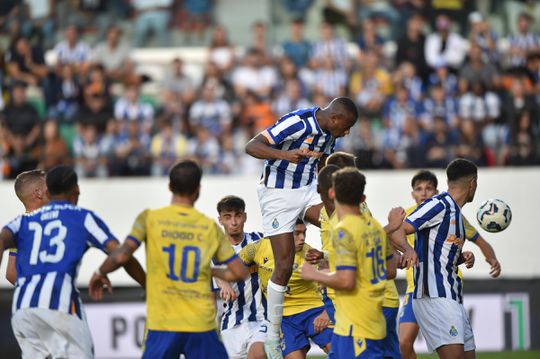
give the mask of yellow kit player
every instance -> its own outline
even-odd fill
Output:
[[[309,338],[327,352],[330,348],[332,329],[328,327],[330,321],[324,307],[321,296],[318,290],[316,283],[302,279],[299,272],[305,260],[305,254],[311,247],[305,243],[306,225],[298,219],[294,227],[295,253],[292,276],[289,280],[284,300],[284,314],[281,328],[282,336],[281,342],[282,348],[282,353],[285,358],[305,358],[310,346]],[[257,265],[262,292],[266,295],[269,280],[274,268],[274,257],[269,239],[263,238],[258,242],[249,244],[238,254],[247,266]]]
[[[89,290],[94,299],[101,299],[104,284],[110,287],[110,282],[106,275],[115,270],[129,259],[142,242],[146,243],[147,277],[147,333],[143,358],[178,358],[182,353],[188,358],[227,358],[227,353],[218,336],[215,319],[216,315],[215,303],[210,284],[212,275],[222,278],[242,280],[248,276],[248,271],[235,254],[229,242],[217,223],[192,207],[198,198],[202,173],[200,168],[194,161],[184,160],[173,166],[169,174],[169,188],[173,194],[171,205],[153,210],[145,210],[137,217],[130,234],[122,246],[112,252],[92,277]],[[227,265],[227,269],[211,269],[211,260]]]
[[[382,358],[384,354],[384,346],[383,341],[386,335],[386,324],[382,309],[387,276],[392,279],[395,275],[395,267],[386,267],[386,257],[390,251],[385,230],[374,218],[361,214],[360,203],[364,201],[365,177],[356,168],[344,168],[333,174],[333,185],[329,193],[335,202],[336,211],[339,221],[331,233],[332,245],[335,252],[336,271],[329,273],[319,272],[307,263],[302,266],[302,278],[316,281],[335,290],[336,320],[330,358]],[[390,232],[399,227],[402,214],[394,210],[389,218],[391,222],[386,229]]]

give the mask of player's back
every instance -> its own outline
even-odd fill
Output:
[[[216,312],[214,299],[211,289],[211,262],[213,257],[218,262],[228,261],[235,256],[232,247],[219,227],[214,221],[190,206],[172,205],[158,209],[145,211],[140,214],[129,238],[146,242],[147,278],[147,309],[148,313],[147,324],[149,329],[163,331],[186,332],[205,332],[216,328],[215,318]]]
[[[382,313],[382,306],[386,281],[386,264],[387,240],[384,231],[375,219],[364,216],[356,216],[348,215],[339,222],[334,229],[336,233],[333,238],[336,255],[336,270],[354,269],[356,273],[356,281],[354,290],[350,291],[336,290],[336,322],[335,333],[344,336],[352,335],[375,340],[382,339],[386,336],[385,318]]]
[[[35,307],[52,309],[77,315],[81,318],[81,304],[75,284],[77,269],[84,254],[91,245],[104,250],[106,243],[115,238],[104,223],[92,212],[65,201],[54,201],[35,211],[21,216],[7,226],[14,234],[17,250],[17,282],[13,306],[14,311],[22,308]]]

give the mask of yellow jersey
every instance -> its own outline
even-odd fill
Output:
[[[220,227],[211,219],[190,206],[171,205],[160,209],[146,210],[139,214],[128,237],[132,240],[146,243],[146,261],[147,275],[146,280],[147,328],[153,330],[180,332],[203,332],[216,329],[216,310],[214,297],[211,288],[211,259],[223,264],[228,262],[236,257],[233,249]]]
[[[310,309],[323,306],[324,304],[316,283],[312,281],[307,281],[301,278],[299,271],[305,261],[305,254],[311,247],[305,243],[303,249],[295,254],[292,274],[289,280],[284,300],[284,316],[288,316],[300,313]],[[268,282],[274,269],[274,260],[270,239],[264,238],[257,242],[249,244],[240,251],[239,256],[244,262],[248,266],[255,264],[258,270],[260,285],[262,292],[266,298]]]
[[[336,290],[335,304],[336,308],[336,322],[334,331],[337,335],[360,337],[375,340],[383,339],[386,335],[386,323],[382,311],[382,307],[386,283],[386,259],[388,251],[388,243],[384,229],[373,217],[348,215],[339,221],[335,228],[332,238],[335,251],[335,258],[336,270],[354,269],[356,273],[356,284],[354,290],[350,291]]]
[[[465,217],[463,217],[463,221],[465,229],[465,238],[470,241],[475,242],[479,236],[479,232],[471,225]],[[414,292],[414,278],[413,269],[412,267],[406,270],[406,277],[407,285],[406,294]],[[407,235],[407,241],[410,246],[414,248],[415,244],[416,236],[416,232],[411,234]],[[406,218],[411,214],[417,209],[418,205],[413,205],[406,210]],[[458,276],[462,279],[462,273],[460,268],[458,266]]]

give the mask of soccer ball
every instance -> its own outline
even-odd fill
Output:
[[[480,206],[477,212],[477,219],[481,227],[488,232],[501,232],[509,226],[512,218],[512,213],[510,208],[504,201],[497,199],[490,199],[483,202]]]

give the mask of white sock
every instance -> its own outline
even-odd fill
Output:
[[[267,290],[267,299],[268,319],[270,323],[270,329],[268,333],[268,339],[273,340],[279,340],[280,336],[280,332],[283,314],[283,309],[284,297],[286,289],[286,286],[283,286],[276,284],[269,279]]]

